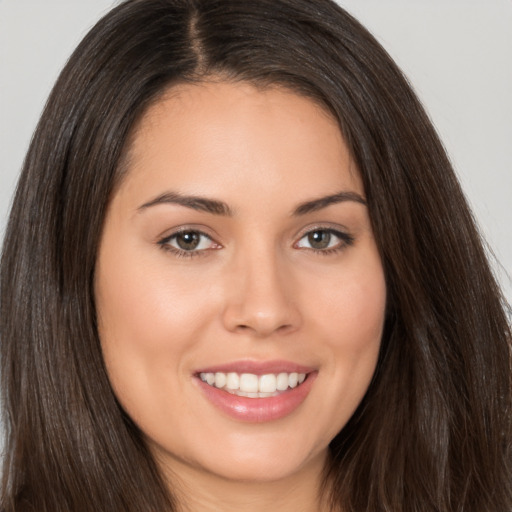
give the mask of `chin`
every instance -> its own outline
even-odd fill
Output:
[[[157,460],[169,462],[169,455],[173,461],[171,471],[176,474],[178,478],[182,471],[189,471],[198,472],[208,476],[241,483],[257,482],[264,483],[283,480],[315,467],[317,473],[319,468],[323,468],[327,457],[328,447],[322,449],[308,448],[307,443],[303,438],[296,438],[292,435],[282,436],[283,435],[256,435],[232,434],[221,442],[208,443],[196,445],[196,450],[186,453],[173,449],[172,451],[153,446],[152,450]]]

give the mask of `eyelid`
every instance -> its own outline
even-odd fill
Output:
[[[302,238],[306,235],[312,232],[317,231],[327,231],[331,232],[335,234],[338,233],[345,237],[353,237],[350,235],[350,231],[347,227],[337,224],[333,224],[328,222],[324,223],[317,223],[311,224],[299,230],[299,232],[295,235],[295,239],[298,240]]]
[[[157,236],[155,241],[158,243],[164,240],[167,240],[181,233],[188,232],[196,232],[209,238],[215,241],[217,241],[219,237],[213,230],[209,228],[202,225],[194,224],[184,224],[171,228],[167,229]]]

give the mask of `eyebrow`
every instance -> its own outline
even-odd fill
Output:
[[[217,215],[228,216],[232,216],[233,212],[227,204],[221,201],[193,195],[184,195],[174,192],[169,192],[160,195],[139,207],[138,210],[141,211],[153,206],[164,204],[177,204],[192,209]]]
[[[350,191],[343,191],[338,193],[322,197],[302,203],[296,207],[292,214],[295,216],[303,215],[320,210],[334,204],[350,201],[359,203],[363,205],[367,205],[366,200],[358,193]]]
[[[145,203],[138,208],[138,211],[142,211],[153,206],[164,204],[177,204],[192,209],[217,215],[228,216],[233,216],[233,211],[225,202],[193,195],[184,195],[174,192],[167,192]],[[349,191],[343,191],[338,193],[307,201],[300,204],[293,210],[293,216],[299,216],[320,210],[334,204],[350,201],[366,205],[366,201],[362,196],[355,192]]]

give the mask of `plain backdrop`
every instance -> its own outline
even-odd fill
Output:
[[[353,14],[370,29],[403,69],[425,105],[446,146],[482,230],[500,263],[494,263],[508,301],[512,303],[512,280],[505,274],[512,272],[512,210],[510,198],[512,191],[512,0],[339,0],[340,4]],[[59,71],[74,48],[94,22],[115,3],[111,0],[0,0],[0,241],[4,231],[10,203],[19,170],[41,110]]]

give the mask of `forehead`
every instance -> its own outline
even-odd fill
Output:
[[[149,195],[162,192],[156,188],[168,187],[183,193],[224,194],[240,192],[240,186],[264,193],[269,186],[279,189],[284,186],[290,189],[316,187],[311,193],[319,195],[332,193],[333,189],[351,188],[363,194],[360,178],[337,122],[331,114],[316,101],[281,87],[256,87],[248,83],[209,82],[197,84],[183,84],[172,87],[143,115],[132,135],[128,153],[127,165],[128,181],[139,190],[146,189]]]

